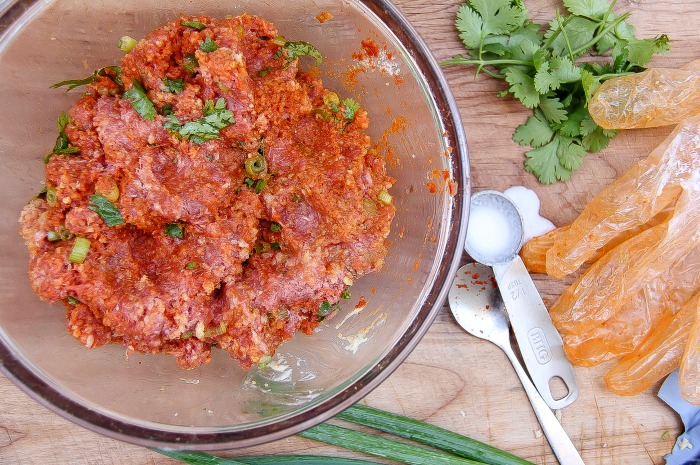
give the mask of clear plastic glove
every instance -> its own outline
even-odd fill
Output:
[[[589,103],[589,112],[596,123],[606,129],[648,128],[676,124],[700,113],[700,60],[696,60],[679,69],[671,68],[652,68],[640,73],[615,78],[604,82]]]

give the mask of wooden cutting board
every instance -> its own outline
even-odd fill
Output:
[[[421,343],[402,366],[362,402],[448,428],[506,450],[538,464],[557,464],[516,376],[503,354],[494,346],[463,333],[445,307]],[[593,196],[663,140],[671,128],[629,131],[618,136],[604,153],[590,156],[571,182],[544,187],[523,171],[523,150],[509,139],[514,128],[526,120],[529,113],[513,100],[495,97],[503,83],[483,76],[475,80],[472,68],[450,67],[444,70],[460,109],[468,137],[474,190],[489,189],[503,190],[514,185],[524,185],[537,191],[542,201],[542,213],[557,224],[572,221]],[[635,397],[620,397],[607,391],[601,379],[609,366],[575,369],[581,393],[577,402],[561,411],[561,422],[588,464],[643,465],[664,463],[663,455],[669,453],[682,426],[676,414],[656,397],[658,385]],[[0,376],[0,464],[109,464],[132,465],[179,463],[143,448],[108,439],[70,423],[37,404],[7,379]],[[676,67],[700,56],[700,3],[696,0],[619,0],[617,11],[632,11],[631,20],[641,38],[668,33],[673,40],[671,53],[654,59],[652,65]],[[398,6],[424,38],[439,61],[463,52],[452,23],[460,0],[396,0]],[[294,437],[234,454],[302,453],[356,457],[360,456]],[[527,7],[539,23],[551,19],[558,2],[547,0],[528,0]],[[568,283],[539,277],[535,280],[547,304],[551,304]]]

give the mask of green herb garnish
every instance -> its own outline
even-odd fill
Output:
[[[199,63],[195,55],[191,53],[186,53],[183,58],[183,63],[182,65],[184,70],[190,74],[195,73],[196,69],[199,65]]]
[[[53,148],[51,152],[45,156],[44,161],[46,165],[54,155],[62,155],[75,154],[80,152],[79,147],[71,146],[68,138],[65,132],[66,127],[70,122],[70,118],[65,112],[61,112],[58,117],[57,122],[58,130],[59,134],[56,140]]]
[[[71,296],[69,296],[66,298],[66,302],[69,304],[74,306],[82,302],[79,301],[79,300]]]
[[[525,169],[545,184],[568,180],[574,171],[580,168],[587,153],[603,150],[618,132],[603,129],[592,120],[587,109],[588,101],[603,81],[614,77],[643,71],[654,54],[668,52],[670,39],[665,35],[647,39],[637,39],[633,28],[626,20],[630,13],[619,15],[612,12],[616,0],[610,4],[605,0],[563,0],[566,15],[557,15],[546,28],[531,21],[522,0],[470,0],[458,9],[456,24],[460,38],[469,52],[469,57],[458,55],[442,64],[466,64],[476,66],[476,75],[483,73],[506,81],[508,88],[500,96],[511,94],[534,113],[526,122],[517,128],[512,140],[523,146],[532,146],[526,153]],[[592,54],[609,56],[609,61],[605,63],[599,59],[587,60]]]
[[[254,190],[256,194],[260,194],[267,186],[267,181],[264,179],[255,179],[248,177],[244,177],[243,183],[249,188]]]
[[[339,306],[338,304],[331,304],[325,299],[319,307],[318,314],[318,321],[322,321],[328,316],[337,310],[338,310]]]
[[[209,37],[207,36],[204,41],[200,44],[200,50],[201,50],[208,53],[212,52],[218,49],[219,48],[217,44]]]
[[[177,133],[182,137],[196,144],[201,144],[207,141],[215,139],[219,137],[220,130],[236,122],[231,111],[226,109],[226,103],[223,98],[219,98],[216,102],[212,100],[208,100],[203,107],[203,117],[196,120],[187,122],[182,125],[174,115],[169,115],[165,124],[165,128]]]
[[[184,79],[170,79],[165,76],[162,80],[165,88],[165,91],[176,94],[180,94],[184,90],[185,84]],[[170,106],[170,112],[172,112],[172,106]],[[162,112],[165,114],[165,107]]]
[[[342,103],[345,107],[343,111],[343,117],[350,122],[354,120],[357,110],[359,110],[360,106],[358,102],[351,98],[347,98],[342,101]]]
[[[270,225],[270,230],[273,232],[281,232],[282,230],[282,225],[276,222],[272,222]]]
[[[91,204],[87,208],[95,212],[103,219],[107,226],[111,227],[124,224],[123,218],[116,206],[105,197],[96,193],[90,197]]]
[[[193,261],[190,261],[185,265],[185,269],[188,270],[193,270],[197,268],[198,267],[198,263]]]
[[[96,71],[91,75],[82,79],[66,80],[58,82],[49,87],[52,88],[66,87],[66,92],[67,92],[77,87],[95,83],[100,76],[109,76],[117,85],[122,86],[121,73],[122,71],[120,67],[116,66],[107,66]],[[107,71],[111,71],[114,75],[109,74]]]
[[[188,27],[193,28],[199,31],[200,31],[206,28],[207,26],[199,21],[195,20],[191,20],[193,21],[181,21],[181,25],[184,27]]]
[[[315,59],[317,67],[321,65],[323,58],[320,52],[310,43],[303,41],[287,41],[283,36],[278,36],[273,39],[274,43],[281,46],[274,56],[277,60],[283,56],[283,50],[286,55],[286,59],[289,63],[298,57],[309,56]]]
[[[341,294],[341,298],[346,300],[351,298],[351,294],[349,290],[350,289],[345,289]]]
[[[182,239],[184,238],[184,232],[185,226],[181,223],[168,223],[164,227],[165,234],[173,238]]]
[[[132,87],[123,94],[123,98],[129,101],[134,110],[142,116],[146,120],[153,121],[157,113],[155,107],[148,97],[145,90],[140,82],[136,79],[132,79]]]

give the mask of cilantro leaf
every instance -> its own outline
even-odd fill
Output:
[[[123,94],[123,98],[129,101],[134,110],[142,116],[146,120],[153,121],[156,115],[156,111],[155,107],[148,97],[143,87],[139,81],[132,78],[132,87]]]
[[[652,39],[633,39],[628,41],[624,48],[627,53],[627,60],[630,62],[640,66],[645,66],[651,59],[655,53],[665,53],[669,51],[669,47],[668,44],[670,39],[665,35],[660,36],[660,37]]]
[[[481,32],[483,28],[483,22],[480,15],[467,3],[463,3],[460,7],[457,13],[456,27],[459,32],[459,37],[467,49],[477,49],[482,41],[482,36]]]
[[[563,56],[561,57],[553,57],[550,59],[551,73],[560,83],[567,83],[576,82],[581,79],[581,69],[573,63],[568,56]]]
[[[559,88],[562,82],[557,77],[552,74],[549,67],[550,65],[548,61],[541,64],[534,77],[534,86],[538,93],[545,94],[551,90],[555,90]]]
[[[590,101],[595,93],[601,85],[600,78],[593,75],[593,73],[585,69],[581,70],[582,77],[581,82],[585,97],[587,101]]]
[[[232,112],[226,109],[226,101],[222,98],[215,100],[207,100],[203,107],[203,117],[198,119],[181,124],[177,118],[173,115],[167,117],[163,127],[176,133],[195,144],[201,144],[207,141],[218,138],[221,130],[230,125],[235,123],[235,119]]]
[[[200,31],[206,28],[207,26],[199,21],[195,20],[189,21],[183,21],[185,20],[181,21],[181,25],[184,27],[188,27],[193,28],[199,31]]]
[[[559,160],[557,153],[559,145],[559,139],[555,137],[551,142],[541,147],[526,152],[525,168],[527,172],[533,173],[542,184],[551,184],[560,181],[569,179],[571,175],[571,171],[562,166]]]
[[[173,238],[182,239],[184,238],[184,230],[185,228],[183,224],[178,222],[179,223],[169,223],[164,226],[164,230],[165,234]]]
[[[553,94],[541,95],[538,106],[546,118],[548,120],[554,123],[560,123],[566,119],[567,113],[563,105],[559,99],[551,95]]]
[[[184,90],[185,84],[184,79],[170,79],[166,77],[163,77],[162,81],[164,85],[166,91],[171,93],[180,94]]]
[[[351,98],[347,98],[342,101],[342,103],[345,107],[343,114],[343,118],[349,121],[353,121],[355,117],[355,114],[360,107],[359,103]]]
[[[540,100],[540,95],[535,86],[534,78],[522,71],[516,68],[507,68],[505,74],[506,81],[510,84],[509,91],[528,108],[533,108],[539,104]]]
[[[107,226],[111,227],[124,224],[123,218],[116,206],[105,197],[96,193],[90,197],[91,204],[87,208],[95,212],[103,219]]]
[[[210,53],[215,51],[219,48],[217,44],[210,38],[212,37],[207,36],[205,40],[200,44],[200,48],[203,52]]]
[[[540,109],[538,109],[528,118],[527,122],[519,126],[513,135],[513,140],[523,146],[541,147],[550,142],[554,135],[554,131]]]
[[[282,50],[286,50],[287,61],[292,61],[298,57],[309,56],[315,59],[317,67],[321,65],[323,58],[320,52],[310,43],[303,41],[286,41],[286,39],[280,37],[276,40],[283,41],[284,44],[274,56],[276,58],[280,58]]]
[[[580,48],[591,42],[598,27],[599,23],[583,17],[575,16],[567,17],[562,20],[556,19],[552,20],[550,24],[550,28],[545,34],[545,39],[551,39],[551,47],[553,55],[557,55],[568,56]]]
[[[580,141],[574,138],[570,138],[563,136],[558,136],[559,142],[557,149],[557,156],[559,160],[559,164],[566,170],[570,172],[577,170],[582,166],[584,157],[586,156],[586,150],[581,145]]]
[[[471,5],[474,10],[480,14],[483,22],[482,33],[490,35],[507,34],[522,24],[525,18],[525,12],[521,5],[515,4],[510,0],[472,0]]]
[[[570,113],[567,119],[560,124],[559,131],[562,135],[570,137],[577,137],[581,136],[581,127],[582,121],[585,116],[589,116],[587,108],[582,105]]]
[[[581,126],[582,144],[585,149],[591,152],[597,152],[606,148],[610,141],[617,133],[617,131],[605,129],[596,124],[590,114],[586,114],[581,122]]]
[[[564,5],[571,14],[599,19],[609,10],[610,6],[606,0],[563,0]]]

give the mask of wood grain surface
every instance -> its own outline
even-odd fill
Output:
[[[538,464],[557,464],[516,375],[503,354],[494,346],[463,333],[445,308],[407,361],[362,402],[438,425],[489,443]],[[629,131],[619,135],[603,153],[589,156],[570,182],[544,187],[523,170],[523,149],[510,140],[513,130],[527,118],[528,112],[512,99],[496,97],[503,83],[483,76],[474,80],[472,68],[450,67],[444,70],[458,104],[468,137],[474,190],[506,188],[522,184],[540,193],[543,214],[558,224],[571,221],[594,195],[662,141],[671,128]],[[646,465],[663,463],[682,427],[677,415],[656,397],[658,385],[636,397],[620,397],[606,390],[602,378],[608,366],[591,368],[575,368],[581,395],[575,403],[561,411],[561,421],[587,464]],[[122,465],[173,464],[177,462],[140,447],[108,439],[69,422],[40,406],[4,377],[0,376],[0,464],[117,464]],[[632,12],[631,21],[642,38],[668,33],[672,39],[672,53],[655,58],[654,66],[679,66],[700,56],[700,3],[696,0],[619,0],[616,10]],[[453,25],[460,0],[399,0],[395,2],[423,37],[439,61],[463,52]],[[279,453],[322,454],[355,457],[360,456],[294,437],[257,447],[220,454],[226,456]],[[527,7],[540,23],[550,19],[559,3],[547,0],[528,0]],[[546,303],[551,304],[568,283],[540,277],[535,279]]]

